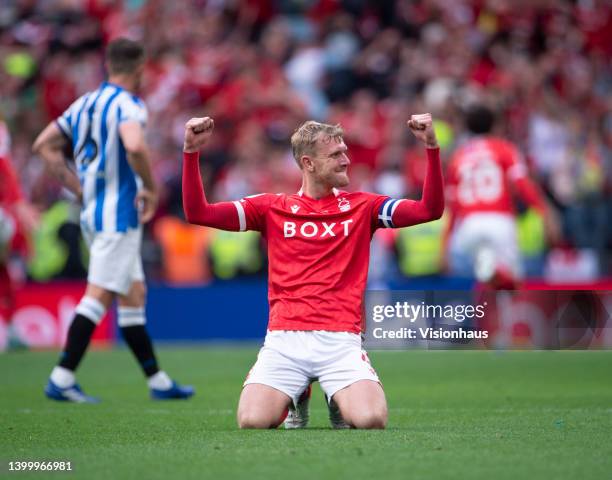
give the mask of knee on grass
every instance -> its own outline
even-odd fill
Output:
[[[280,423],[277,418],[272,418],[268,415],[258,414],[257,412],[239,411],[237,417],[237,421],[239,429],[269,429],[278,427]]]
[[[387,422],[387,408],[380,408],[354,414],[350,419],[350,424],[353,428],[360,429],[385,429]]]

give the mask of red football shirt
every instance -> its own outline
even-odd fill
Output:
[[[477,137],[459,148],[452,158],[447,175],[448,186],[447,190],[454,215],[462,217],[475,212],[492,212],[514,214],[514,210],[510,183],[526,176],[527,170],[522,155],[514,145],[502,139],[491,137]]]
[[[235,203],[238,212],[241,230],[258,230],[268,241],[269,263],[269,301],[270,307],[269,330],[315,330],[361,332],[363,319],[363,299],[369,263],[370,240],[377,227],[390,225],[391,214],[398,202],[386,196],[360,192],[350,193],[335,190],[332,195],[316,200],[301,194],[264,194],[247,197]]]
[[[13,205],[22,199],[22,195],[18,179],[10,158],[11,141],[9,131],[5,123],[0,119],[0,206],[9,207]]]
[[[15,203],[19,202],[22,198],[21,190],[17,176],[11,163],[8,157],[0,156],[0,206],[7,207],[13,207]]]
[[[370,240],[377,227],[393,228],[410,226],[440,218],[444,208],[444,189],[439,154],[439,149],[427,149],[428,163],[422,198],[418,200],[396,199],[369,193],[350,193],[334,190],[329,196],[316,200],[301,194],[264,194],[247,197],[239,201],[209,204],[204,193],[199,168],[199,154],[195,152],[183,152],[183,206],[187,220],[191,223],[233,231],[256,230],[261,232],[268,243],[269,267],[269,295],[270,311],[269,330],[314,330],[362,332],[363,300],[369,261]]]

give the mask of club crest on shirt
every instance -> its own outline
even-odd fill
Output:
[[[350,204],[348,200],[346,198],[342,197],[343,198],[338,198],[338,207],[341,212],[345,212],[349,210],[350,208]]]
[[[290,207],[293,214],[297,213],[297,211],[301,208],[297,205],[293,205]]]

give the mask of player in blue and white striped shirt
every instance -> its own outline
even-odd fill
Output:
[[[72,145],[77,172],[82,190],[82,198],[83,208],[81,216],[81,224],[92,232],[125,232],[138,226],[138,214],[135,203],[136,193],[143,183],[130,166],[126,149],[121,137],[121,130],[113,127],[129,122],[145,127],[147,114],[145,105],[141,100],[116,84],[104,82],[98,89],[79,98],[56,120],[56,124]]]
[[[106,55],[106,64],[110,78],[96,90],[80,97],[58,118],[44,129],[34,143],[33,150],[41,156],[47,167],[82,203],[81,228],[90,249],[90,258],[87,290],[76,309],[62,356],[51,374],[45,393],[50,399],[80,402],[96,401],[81,391],[74,374],[86,350],[94,330],[115,298],[118,302],[118,324],[127,343],[140,363],[147,377],[152,397],[157,399],[188,398],[193,394],[193,388],[177,386],[158,366],[151,341],[145,328],[145,286],[140,250],[143,224],[151,220],[157,205],[157,195],[144,136],[147,113],[144,103],[133,93],[138,91],[144,64],[144,52],[141,44],[125,39],[117,39],[109,44]],[[72,146],[75,171],[67,166],[62,151],[67,142]]]

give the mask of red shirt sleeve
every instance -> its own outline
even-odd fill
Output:
[[[235,231],[241,230],[241,220],[239,216],[240,210],[236,204],[239,202],[223,202],[212,204],[208,204],[205,194],[202,183],[199,165],[199,152],[188,153],[183,152],[182,187],[183,207],[186,219],[189,223],[217,228],[224,230]]]
[[[384,228],[385,226],[382,222],[381,218],[382,212],[382,207],[390,198],[389,196],[370,193],[365,193],[370,197],[371,207],[371,211],[372,229],[373,231],[379,228]]]
[[[262,194],[245,197],[239,201],[223,202],[211,204],[207,202],[201,179],[199,164],[199,152],[190,153],[184,152],[183,157],[182,188],[183,206],[186,219],[189,223],[207,226],[224,230],[235,231],[242,231],[251,230],[264,231],[266,214],[269,207],[277,195],[269,194]]]
[[[21,201],[23,197],[17,176],[11,164],[8,159],[4,157],[0,157],[0,204],[9,206]]]
[[[506,170],[508,177],[511,181],[515,181],[528,175],[528,171],[524,157],[520,151],[515,146],[509,142],[503,141],[499,141],[495,146],[502,159],[504,169]]]
[[[428,163],[421,200],[399,199],[388,198],[380,204],[378,211],[378,227],[400,228],[427,222],[438,219],[442,216],[444,209],[444,185],[439,153],[439,149],[427,149]]]
[[[542,214],[545,214],[546,206],[544,199],[535,183],[530,179],[524,157],[516,147],[510,143],[504,142],[504,153],[503,157],[506,164],[506,169],[509,180],[522,200]]]
[[[244,209],[245,226],[244,230],[252,230],[264,232],[266,228],[266,214],[272,203],[279,195],[264,193],[246,197],[240,200],[239,205]]]
[[[517,192],[524,202],[531,206],[541,214],[546,215],[546,204],[536,184],[527,177],[523,177],[515,181],[514,186]]]

